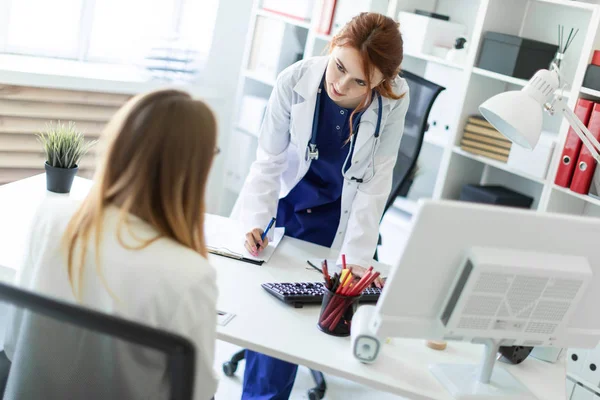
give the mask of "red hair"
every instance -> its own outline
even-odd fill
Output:
[[[397,100],[402,98],[404,94],[398,95],[394,93],[392,85],[396,77],[400,72],[400,68],[403,58],[403,40],[399,28],[399,24],[392,19],[381,14],[363,12],[356,16],[342,28],[340,32],[333,38],[329,45],[329,54],[336,46],[348,46],[357,50],[360,54],[363,64],[363,69],[366,79],[367,87],[371,87],[371,75],[376,67],[385,77],[382,82],[374,88],[381,96]],[[350,135],[353,135],[353,119],[356,113],[365,110],[372,101],[372,91],[368,91],[365,97],[352,113],[350,119]]]

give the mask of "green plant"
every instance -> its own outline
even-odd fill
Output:
[[[76,167],[82,158],[97,141],[90,141],[86,142],[82,133],[77,130],[74,122],[69,122],[67,126],[59,121],[56,125],[52,123],[47,124],[45,130],[37,134],[38,139],[42,145],[45,153],[47,162],[50,166],[60,168],[72,168]]]

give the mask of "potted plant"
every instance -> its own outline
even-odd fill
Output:
[[[46,157],[45,167],[46,173],[47,190],[56,193],[69,193],[75,176],[78,170],[78,164],[83,156],[97,141],[86,142],[82,133],[76,129],[75,123],[71,122],[67,125],[58,122],[57,124],[49,123],[44,130],[37,135],[43,147]]]

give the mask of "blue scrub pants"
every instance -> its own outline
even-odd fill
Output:
[[[242,400],[288,400],[294,383],[298,367],[297,365],[262,354],[250,350],[246,350],[245,357],[245,367],[242,396]]]

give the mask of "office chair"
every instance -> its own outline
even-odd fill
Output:
[[[410,90],[410,101],[405,120],[404,130],[399,149],[397,160],[393,170],[392,187],[384,209],[384,214],[393,204],[395,199],[399,196],[405,196],[411,184],[411,177],[417,165],[417,161],[422,147],[424,135],[429,128],[428,119],[431,109],[437,97],[445,88],[405,70],[399,75],[406,80]],[[381,236],[379,236],[378,246],[381,244]],[[376,252],[374,258],[378,260],[377,251]]]
[[[397,197],[402,193],[407,193],[411,174],[416,167],[418,158],[422,147],[424,136],[429,127],[428,120],[429,114],[435,101],[438,96],[445,88],[405,70],[399,75],[406,80],[410,90],[410,101],[405,120],[404,131],[399,148],[398,157],[393,172],[392,188],[384,210],[387,211]]]
[[[46,297],[8,285],[0,284],[0,301],[6,310],[7,322],[4,326],[10,342],[15,338],[11,363],[3,354],[3,368],[8,362],[9,370],[3,399],[59,399],[76,398],[95,399],[154,398],[189,400],[193,398],[195,371],[195,347],[189,340],[174,334],[86,308]],[[118,372],[126,368],[129,373],[125,375]]]

